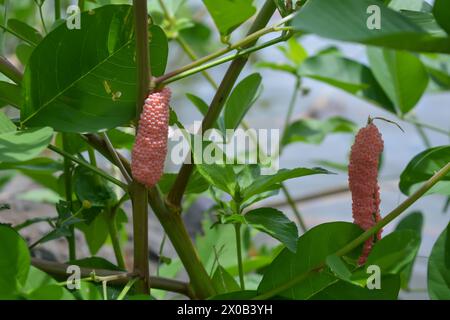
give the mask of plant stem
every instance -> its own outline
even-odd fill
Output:
[[[90,146],[88,146],[87,151],[88,151],[89,161],[93,166],[97,166],[97,163],[95,154],[95,150]]]
[[[176,70],[175,70],[157,78],[156,82],[160,83],[166,80],[184,72],[200,66],[227,53],[236,49],[247,48],[251,46],[262,36],[269,33],[274,32],[278,32],[277,27],[286,22],[292,19],[295,15],[290,15],[280,20],[277,24],[268,27],[264,27],[268,21],[261,26],[257,28],[252,29],[245,37],[236,43],[219,50],[217,52],[210,54]],[[254,22],[259,22],[257,18]]]
[[[47,31],[47,29],[45,23],[43,14],[42,7],[44,3],[43,1],[40,5],[36,0],[35,1],[38,7],[39,13],[40,18],[43,29],[45,34],[49,33]]]
[[[408,119],[402,119],[412,124],[422,126],[420,127],[426,128],[445,135],[450,136],[450,131],[425,123],[421,122],[411,118],[406,118]]]
[[[282,138],[281,140],[283,146],[283,140],[284,142],[292,117],[293,111],[295,107],[297,101],[298,93],[299,90],[301,85],[301,78],[298,76],[296,76],[296,79],[292,95],[290,101],[283,128]]]
[[[53,151],[63,156],[64,157],[68,158],[74,162],[89,169],[107,180],[121,187],[122,189],[127,190],[127,185],[120,181],[112,177],[103,171],[87,162],[76,157],[71,154],[52,145],[48,145],[48,148]]]
[[[127,182],[127,183],[131,183],[132,179],[125,168],[124,167],[117,152],[111,142],[106,132],[103,132],[102,135],[108,149],[110,153],[115,159],[123,176]]]
[[[420,198],[438,182],[446,176],[450,171],[450,162],[449,162],[437,172],[428,180],[415,192],[387,215],[374,226],[363,233],[335,253],[335,255],[340,256],[347,254],[356,248],[400,215],[416,201]],[[321,263],[312,268],[308,271],[293,278],[277,287],[266,292],[254,298],[256,300],[268,299],[279,293],[291,288],[299,283],[306,278],[316,270],[321,268],[324,266],[324,262]]]
[[[0,73],[4,74],[6,77],[10,79],[17,84],[20,85],[22,81],[23,77],[22,73],[11,63],[4,57],[0,55]]]
[[[61,17],[61,4],[60,0],[54,0],[54,13],[55,21],[60,19]]]
[[[126,268],[125,261],[123,256],[121,247],[118,235],[118,231],[116,221],[116,213],[111,210],[110,214],[108,216],[107,221],[109,233],[111,240],[113,248],[117,263],[120,268],[125,270]]]
[[[128,292],[138,279],[139,278],[132,278],[134,279],[130,279],[121,292],[117,298],[117,300],[123,300],[126,295]]]
[[[282,182],[281,187],[281,188],[286,198],[287,202],[291,208],[303,233],[307,231],[308,229],[298,209],[296,204],[293,200],[289,191],[286,186]]]
[[[64,157],[64,181],[66,202],[68,203],[68,208],[72,216],[72,172],[71,167],[72,165],[70,160],[68,157]],[[69,256],[69,260],[76,260],[76,249],[75,234],[75,230],[74,225],[70,225],[69,228],[70,236],[66,237],[68,242]],[[68,144],[68,139],[67,134],[63,133],[62,136],[62,140],[63,150],[66,151]]]
[[[237,58],[232,62],[225,75],[213,99],[202,123],[202,132],[203,132],[211,127],[217,119],[230,92],[249,57],[243,56]],[[172,207],[180,208],[181,200],[193,169],[193,164],[183,164],[177,177],[171,189],[167,198]],[[277,8],[272,0],[266,0],[261,10],[250,29],[249,34],[252,34],[264,28]],[[247,46],[253,46],[258,38],[254,38]]]
[[[114,284],[121,285],[125,284],[132,278],[136,277],[136,274],[123,272],[117,272],[109,270],[80,267],[80,276],[83,278],[92,278],[92,274],[93,272],[100,281],[108,281]],[[160,277],[150,277],[152,286],[153,288],[163,290],[179,293],[187,296],[193,298],[191,289],[188,283]],[[69,265],[67,264],[44,260],[35,258],[31,258],[31,264],[37,268],[53,276],[58,280],[66,280],[68,275],[66,271]]]
[[[195,296],[200,299],[204,299],[214,295],[215,291],[210,278],[202,263],[183,222],[181,215],[169,210],[163,200],[162,196],[157,188],[150,188],[148,194],[149,202],[155,214],[160,222],[183,264],[184,267],[189,276]]]
[[[274,39],[268,41],[260,45],[247,48],[239,51],[235,53],[210,62],[207,62],[198,66],[190,68],[185,71],[169,76],[163,76],[156,78],[155,82],[157,83],[166,84],[171,83],[176,81],[190,76],[199,72],[202,72],[206,70],[224,63],[237,59],[237,58],[246,56],[253,52],[258,51],[267,47],[286,40],[291,36],[289,34],[285,36],[281,36]]]
[[[134,271],[139,274],[141,278],[136,285],[137,292],[146,294],[150,293],[149,263],[148,242],[148,207],[147,188],[142,184],[134,180],[129,185],[130,198],[132,202],[133,220],[134,260]],[[133,6],[136,37],[136,53],[137,75],[137,83],[136,116],[135,120],[137,128],[144,100],[148,93],[151,75],[148,39],[148,18],[147,1],[137,0],[133,0]],[[122,171],[124,169],[120,160],[116,153],[110,151]]]
[[[241,230],[241,224],[237,223],[233,226],[235,227],[236,247],[237,259],[238,265],[239,275],[241,290],[245,290],[244,272],[243,269],[242,257]]]
[[[78,0],[78,7],[79,7],[81,12],[84,11],[85,7],[85,0]]]

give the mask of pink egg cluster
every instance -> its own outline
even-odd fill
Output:
[[[152,92],[145,101],[142,112],[140,116],[139,125],[135,143],[132,150],[131,168],[134,179],[148,187],[153,187],[159,180],[163,173],[165,159],[167,151],[168,128],[169,120],[169,104],[171,95],[171,91],[167,86],[160,91]]]
[[[351,149],[350,160],[348,169],[349,179],[349,186],[352,196],[352,210],[354,222],[359,225],[362,229],[366,230],[372,227],[381,219],[379,211],[380,199],[379,189],[377,177],[378,173],[379,158],[383,150],[383,141],[380,133],[374,124],[370,123],[365,127],[359,130],[355,138],[355,141]],[[359,259],[359,264],[364,264],[369,254],[376,239],[381,239],[381,229],[375,237],[368,239],[364,245],[363,251]]]

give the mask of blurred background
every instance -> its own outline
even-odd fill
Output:
[[[387,214],[405,198],[398,188],[399,175],[414,156],[427,148],[427,142],[432,146],[449,144],[449,136],[424,127],[421,134],[417,127],[400,119],[376,106],[321,82],[304,78],[299,90],[295,90],[295,77],[289,73],[264,67],[263,62],[282,64],[293,64],[282,48],[288,48],[287,44],[280,44],[253,54],[240,79],[254,72],[261,73],[263,80],[263,92],[245,118],[251,128],[283,128],[288,108],[293,92],[298,95],[293,111],[292,120],[305,119],[325,120],[333,116],[341,116],[353,122],[358,127],[365,126],[368,116],[386,118],[398,122],[405,132],[400,131],[396,126],[383,121],[376,122],[386,142],[379,179],[381,192],[381,215]],[[338,174],[334,175],[319,175],[288,181],[287,186],[307,226],[311,227],[327,221],[351,221],[351,197],[347,190],[347,177],[346,168],[348,156],[354,135],[350,133],[334,133],[326,136],[321,143],[292,142],[284,149],[280,159],[280,168],[323,166]],[[54,215],[58,195],[18,172],[3,169],[0,173],[0,203],[8,203],[12,209],[0,211],[0,222],[17,224],[33,217]],[[449,210],[445,208],[446,197],[438,195],[431,195],[421,199],[407,212],[420,211],[424,216],[424,223],[421,248],[415,264],[409,292],[402,291],[401,298],[427,299],[426,286],[427,258],[437,237],[449,220]],[[200,0],[174,1],[165,1],[170,12],[179,19],[186,18],[196,23],[182,32],[199,57],[222,46],[214,24]],[[196,120],[201,120],[201,115],[184,94],[193,93],[209,103],[214,95],[214,89],[201,73],[171,85],[174,96],[172,106],[182,123],[188,128]],[[436,90],[430,81],[429,91],[424,95],[413,112],[421,122],[450,131],[450,92]],[[15,18],[26,22],[39,30],[43,30],[38,4],[32,0],[0,0],[0,19],[2,26],[9,18]],[[296,40],[309,56],[330,47],[340,51],[341,55],[364,63],[368,63],[364,46],[346,44],[322,39],[315,36],[305,35]],[[0,51],[19,68],[27,50],[19,40],[7,32],[0,30]],[[211,201],[205,197],[198,197],[185,215],[190,233],[194,236],[202,232],[201,223],[203,214],[211,205]],[[67,258],[65,240],[61,239],[45,243],[34,250],[34,255],[42,258],[63,261]],[[150,221],[150,242],[153,271],[158,259],[158,253],[163,237],[163,232],[152,214]],[[191,61],[176,41],[170,41],[168,72]],[[296,220],[282,193],[264,201],[261,205],[275,206]],[[35,224],[20,231],[31,242],[46,233],[49,228],[46,224]],[[47,0],[42,3],[43,20],[50,30],[53,20],[53,1]],[[165,25],[161,10],[156,0],[147,2],[156,23]],[[224,64],[209,70],[210,76],[219,84],[228,64]],[[90,252],[81,233],[77,231],[79,256],[89,256]],[[98,0],[85,2],[86,7],[90,8],[109,3],[129,3],[129,1],[114,1]],[[240,39],[248,28],[249,21],[233,33],[231,41]],[[95,255],[115,260],[110,246],[106,246]],[[257,234],[257,245],[273,245],[269,237]],[[174,253],[168,240],[162,252],[165,257],[173,257]],[[77,1],[62,1],[62,19],[69,4],[77,4]],[[2,109],[12,117],[17,116],[17,110],[7,106]],[[167,162],[166,171],[176,172],[176,167]],[[131,259],[132,253],[129,240],[125,254]],[[388,233],[396,226],[396,221],[384,229]],[[164,272],[168,275],[178,273],[167,267]],[[281,17],[276,13],[271,22],[277,22]],[[261,41],[272,39],[275,35],[266,35]],[[125,155],[129,156],[129,150],[121,150]],[[255,1],[258,8],[262,1]],[[180,272],[177,276],[183,278],[184,274]],[[129,209],[129,202],[124,207]]]

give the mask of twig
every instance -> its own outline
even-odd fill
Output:
[[[106,132],[103,132],[102,135],[109,152],[114,157],[115,161],[118,165],[119,168],[127,183],[131,183],[132,179],[128,172],[125,168],[119,156],[117,151],[112,144]]]
[[[13,81],[17,84],[20,85],[22,81],[23,77],[23,74],[11,63],[4,57],[0,55],[0,72]]]
[[[120,272],[102,269],[96,269],[80,267],[80,277],[91,277],[92,272],[103,281],[107,281],[113,284],[122,285],[127,283],[132,278],[136,277],[135,273]],[[185,295],[191,298],[195,298],[189,284],[181,281],[169,279],[161,277],[154,277],[150,276],[152,288],[174,292]],[[35,258],[31,258],[32,265],[41,270],[53,276],[59,280],[64,280],[68,278],[67,269],[69,264],[48,261]]]

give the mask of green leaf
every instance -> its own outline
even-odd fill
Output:
[[[317,174],[330,174],[331,172],[321,168],[296,168],[294,169],[281,169],[276,173],[272,175],[263,175],[256,177],[252,184],[245,188],[242,192],[242,198],[246,200],[255,195],[269,190],[273,190],[274,185],[278,184],[286,180],[300,177],[305,176]]]
[[[282,251],[266,269],[262,280],[258,288],[258,294],[262,294],[284,285],[290,286],[284,291],[277,294],[283,298],[296,299],[307,299],[331,284],[337,280],[334,276],[323,271],[314,272],[301,282],[296,284],[295,278],[309,271],[314,268],[319,264],[324,262],[329,255],[333,254],[362,233],[362,230],[355,224],[344,222],[334,222],[330,223],[324,223],[309,230],[298,239],[296,253],[294,254],[286,248]],[[352,258],[356,259],[360,251],[360,247],[349,255]]]
[[[234,197],[235,196],[236,182],[236,177],[233,168],[233,166],[224,164],[195,164],[198,171],[203,177],[207,181],[212,185]]]
[[[382,284],[381,289],[371,289],[365,288],[343,281],[339,281],[331,285],[312,297],[311,300],[397,300],[400,287],[400,281],[398,275],[389,275],[381,279]]]
[[[420,236],[422,232],[423,222],[423,216],[421,212],[416,211],[409,214],[402,219],[397,225],[395,230],[411,230],[415,232]],[[413,261],[402,271],[400,275],[401,279],[401,286],[404,290],[409,287],[409,283],[412,275],[414,263],[416,257],[414,257]]]
[[[223,0],[219,1],[215,0],[203,0],[204,3],[213,19],[215,24],[219,31],[222,36],[227,36],[244,22],[248,19],[256,12],[256,8],[252,4],[253,0]]]
[[[189,180],[188,184],[184,193],[187,194],[196,194],[201,193],[205,191],[209,188],[210,184],[207,180],[206,181],[200,173],[196,169],[191,176]],[[165,173],[162,177],[158,183],[158,185],[163,193],[166,194],[169,192],[179,173]]]
[[[108,237],[109,233],[108,225],[106,219],[106,213],[103,211],[95,217],[95,219],[89,224],[83,223],[79,223],[75,226],[81,230],[84,234],[89,250],[92,255],[95,255],[105,243]]]
[[[372,71],[365,65],[353,60],[334,54],[321,54],[306,59],[298,70],[299,75],[324,82],[377,105],[391,112],[395,112],[394,106],[386,95],[374,76]]]
[[[308,54],[303,46],[299,43],[295,37],[291,37],[287,42],[287,46],[282,46],[278,47],[283,53],[287,59],[296,65],[297,67],[301,65],[303,62],[308,56]]]
[[[421,183],[427,180],[437,171],[446,165],[450,160],[450,145],[445,145],[431,148],[424,151],[415,156],[408,164],[401,174],[400,177],[399,188],[405,195],[409,195],[419,187]],[[435,185],[428,193],[438,193],[446,195],[450,195],[450,174],[447,174],[444,178]]]
[[[420,244],[420,237],[414,230],[400,230],[390,234],[376,242],[365,263],[366,266],[375,265],[379,267],[383,275],[390,274],[398,274],[411,264],[417,254]],[[351,280],[364,284],[369,276],[364,269],[354,273]]]
[[[354,133],[357,127],[353,122],[341,117],[338,116],[332,117],[325,120],[309,119],[300,119],[290,124],[286,131],[286,134],[282,142],[285,145],[295,142],[300,142],[316,144],[322,143],[326,136],[331,133]]]
[[[431,12],[432,8],[432,6],[425,1],[423,0],[391,0],[389,3],[388,7],[397,11],[409,10],[423,12]]]
[[[436,20],[439,24],[447,33],[448,34],[450,34],[450,4],[448,1],[444,0],[434,0],[433,14]]]
[[[219,265],[213,275],[212,280],[214,286],[218,294],[222,294],[230,292],[240,291],[240,287],[236,281],[223,267]]]
[[[202,99],[199,97],[195,95],[188,93],[187,92],[186,96],[194,105],[199,111],[203,116],[205,116],[209,108],[208,104]]]
[[[16,127],[12,121],[7,117],[5,113],[0,111],[0,135],[4,133],[12,132],[16,131]]]
[[[117,128],[115,128],[108,131],[107,134],[111,142],[115,148],[120,149],[126,149],[131,150],[133,145],[135,141],[135,136],[132,134],[124,131]]]
[[[437,37],[428,33],[419,26],[400,13],[388,8],[378,1],[374,3],[372,0],[342,0],[338,1],[318,0],[309,0],[297,14],[292,23],[293,27],[297,30],[316,34],[322,37],[338,40],[361,43],[368,45],[372,45],[395,49],[430,52],[437,52],[446,53],[450,52],[450,39],[447,37]],[[380,20],[380,29],[371,29],[367,27],[367,22],[376,16],[372,13],[367,13],[367,9],[373,5],[377,5],[380,10],[379,14]],[[340,19],[335,19],[338,12]]]
[[[29,42],[35,45],[37,45],[42,39],[42,35],[35,29],[24,22],[21,21],[17,19],[9,19],[7,23],[9,29],[12,30],[23,38],[25,39]]]
[[[346,281],[350,281],[351,275],[352,275],[350,271],[347,266],[341,258],[333,254],[333,255],[328,256],[326,259],[326,263],[327,265],[334,274],[339,278]]]
[[[26,126],[52,126],[56,131],[71,132],[93,132],[127,124],[135,115],[137,85],[136,80],[135,43],[132,6],[127,5],[109,5],[81,13],[83,27],[79,30],[69,30],[64,23],[48,34],[34,50],[25,71],[23,84],[25,101],[20,119]],[[167,58],[167,40],[163,31],[155,24],[149,29],[150,45],[150,58],[153,76],[157,76],[163,74]]]
[[[5,105],[10,105],[15,107],[20,108],[22,102],[21,93],[21,89],[18,85],[3,81],[0,81],[0,107],[4,106]]]
[[[53,134],[53,130],[49,127],[40,128],[26,129],[19,131],[13,131],[1,134],[0,135],[0,162],[8,162],[27,161],[39,155],[47,146],[51,141]]]
[[[259,73],[255,73],[248,76],[236,85],[229,97],[226,103],[224,111],[224,119],[225,129],[236,129],[250,108],[254,103],[258,97],[261,91],[261,84],[262,78]]]
[[[27,299],[32,300],[74,300],[74,297],[63,287],[57,284],[52,284],[54,285],[47,285],[40,287],[34,291],[27,295]]]
[[[290,221],[281,211],[273,208],[265,207],[267,208],[260,208],[247,212],[244,216],[248,224],[254,228],[269,235],[283,243],[287,248],[293,252],[297,249],[298,230],[294,222]]]
[[[258,62],[253,66],[260,68],[266,68],[274,70],[279,71],[287,72],[292,74],[295,75],[297,74],[297,69],[289,64],[274,62],[260,61],[262,62]]]
[[[440,235],[434,245],[428,261],[428,292],[431,299],[436,300],[449,300],[450,298],[450,248],[450,224],[448,224],[445,230]]]
[[[0,224],[0,298],[4,299],[7,298],[13,298],[25,284],[28,276],[30,265],[30,254],[26,242],[15,230],[8,226]]]
[[[376,78],[387,95],[393,101],[398,113],[405,114],[412,110],[419,100],[427,87],[428,83],[428,74],[426,69],[418,57],[410,53],[403,51],[397,51],[375,48],[368,48],[368,57],[373,72]]]
[[[116,198],[115,194],[111,187],[104,178],[100,177],[95,173],[89,169],[81,166],[79,166],[75,169],[73,177],[74,191],[80,201],[81,202],[85,201],[89,201],[92,207],[104,207],[113,202]]]

